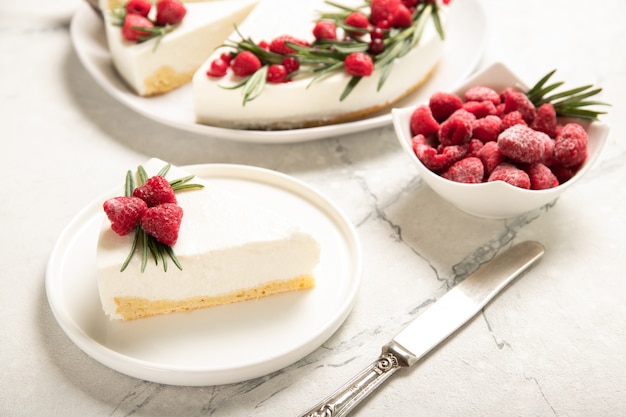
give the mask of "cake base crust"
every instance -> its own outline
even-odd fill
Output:
[[[305,275],[288,280],[268,282],[260,286],[218,296],[198,296],[180,300],[170,300],[166,299],[154,300],[137,297],[115,297],[114,300],[117,306],[116,313],[120,314],[124,321],[133,320],[163,314],[194,310],[256,299],[282,293],[313,288],[315,284],[314,278],[310,275]]]

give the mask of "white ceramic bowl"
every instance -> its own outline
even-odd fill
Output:
[[[526,190],[501,181],[477,184],[465,184],[448,180],[429,170],[416,156],[411,146],[410,117],[416,106],[392,109],[393,124],[399,141],[408,156],[414,163],[423,179],[435,192],[464,212],[483,218],[500,219],[514,217],[543,206],[554,201],[567,189],[575,184],[591,167],[597,159],[606,141],[609,130],[608,124],[597,122],[576,121],[584,126],[588,134],[588,158],[576,175],[566,182],[554,188],[545,190]],[[513,86],[526,90],[529,86],[503,64],[495,63],[470,78],[461,86],[452,92],[461,95],[470,87],[480,85],[487,86],[499,91],[506,87]]]

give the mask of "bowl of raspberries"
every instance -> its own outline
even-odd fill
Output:
[[[500,219],[515,217],[553,202],[588,171],[597,159],[606,141],[610,127],[598,121],[598,115],[606,113],[590,107],[608,104],[590,99],[602,90],[589,85],[561,91],[563,82],[551,83],[552,71],[530,88],[502,63],[495,63],[469,79],[453,92],[435,92],[426,103],[392,110],[393,124],[401,146],[413,161],[424,181],[438,194],[464,212],[483,218]]]

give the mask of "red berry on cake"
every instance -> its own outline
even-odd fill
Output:
[[[399,4],[391,14],[390,23],[391,27],[398,28],[405,28],[409,27],[413,23],[412,14],[410,10],[405,6],[403,4]]]
[[[356,76],[368,76],[372,74],[374,67],[373,61],[371,57],[365,53],[359,52],[353,52],[347,56],[344,62],[344,66],[346,71],[351,75]]]
[[[145,0],[131,0],[126,3],[125,9],[128,14],[135,14],[147,17],[152,7],[152,2]]]
[[[296,51],[292,48],[286,45],[286,41],[287,42],[304,46],[308,46],[308,42],[298,39],[290,35],[282,35],[270,41],[269,48],[270,51],[281,55],[286,55],[295,53]]]
[[[333,22],[329,21],[320,21],[315,24],[313,31],[313,34],[316,39],[328,39],[332,40],[337,39],[336,26]]]
[[[181,207],[176,204],[170,203],[166,203],[146,209],[141,219],[141,226],[146,233],[154,237],[160,242],[168,246],[172,246],[177,242],[180,227],[183,215],[183,211]]]
[[[243,51],[234,58],[231,63],[231,67],[233,70],[234,74],[241,77],[245,77],[251,75],[261,68],[261,62],[258,57],[249,51]]]
[[[393,15],[399,6],[405,7],[400,0],[372,0],[370,7],[371,9],[370,20],[373,25],[380,27],[378,23],[387,22],[391,22]]]
[[[134,230],[139,223],[142,216],[145,212],[147,208],[147,204],[141,198],[122,196],[108,199],[103,203],[103,208],[108,218],[111,223],[111,227],[114,232],[120,236],[124,236]]]
[[[268,82],[273,83],[280,83],[285,82],[285,79],[288,73],[286,69],[283,65],[279,64],[273,64],[268,67],[267,77],[266,78]]]
[[[156,5],[157,11],[156,17],[156,21],[157,25],[162,26],[169,25],[173,25],[177,24],[181,22],[185,16],[187,11],[184,5],[180,1],[176,0],[159,0]]]
[[[133,196],[142,199],[150,207],[151,207],[166,203],[172,203],[176,204],[177,202],[174,192],[168,180],[161,176],[153,176],[146,180],[146,181],[143,185],[136,188],[133,192]]]
[[[367,29],[369,26],[369,22],[368,18],[365,14],[361,12],[356,11],[351,13],[345,18],[344,23],[349,26],[359,29]]]
[[[127,14],[124,20],[122,31],[122,35],[125,39],[129,41],[134,42],[140,41],[142,37],[150,37],[151,33],[145,30],[141,30],[141,28],[150,29],[154,27],[154,25],[150,20],[145,17],[138,14]]]
[[[300,65],[298,58],[294,57],[284,57],[281,63],[284,66],[288,73],[291,73],[296,71],[299,69]]]
[[[221,77],[225,76],[229,67],[229,63],[225,61],[221,58],[218,58],[212,61],[209,69],[206,74],[211,77]]]

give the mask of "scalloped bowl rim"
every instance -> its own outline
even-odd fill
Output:
[[[606,142],[610,127],[605,123],[599,122],[576,121],[584,125],[588,135],[588,157],[584,164],[570,180],[554,188],[543,190],[526,190],[501,181],[476,184],[465,184],[448,180],[429,170],[416,156],[411,146],[410,117],[415,108],[423,103],[408,107],[392,109],[392,118],[397,137],[403,149],[414,163],[425,182],[438,194],[461,210],[478,217],[498,219],[513,217],[541,207],[554,201],[567,189],[580,179],[591,168],[598,158]],[[487,85],[498,91],[508,86],[516,86],[527,89],[529,87],[503,63],[496,62],[468,79],[452,92],[460,95],[470,87],[478,85]]]

